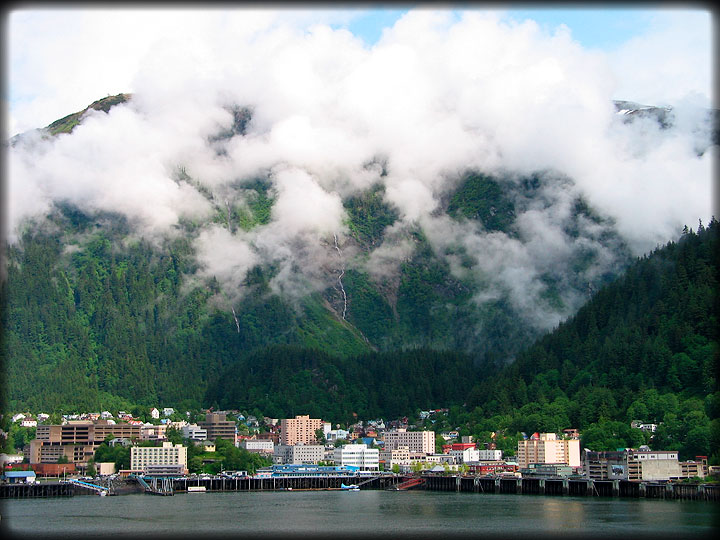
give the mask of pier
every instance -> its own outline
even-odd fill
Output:
[[[611,497],[672,499],[720,501],[720,485],[702,484],[659,483],[618,480],[604,480],[553,478],[485,477],[446,476],[423,475],[425,483],[419,488],[434,491],[449,491],[500,494],[508,494]]]

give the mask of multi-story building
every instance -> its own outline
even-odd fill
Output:
[[[322,445],[305,445],[299,444],[297,445],[279,445],[274,448],[273,455],[273,462],[276,464],[316,464],[325,459],[325,447]]]
[[[386,431],[383,437],[385,450],[391,450],[406,446],[410,452],[421,452],[427,454],[431,454],[435,452],[435,433],[432,431],[407,432],[405,428],[400,428],[395,431]]]
[[[526,468],[532,463],[541,463],[564,464],[574,467],[581,467],[580,454],[580,441],[577,439],[558,439],[555,433],[536,433],[528,439],[518,441],[517,452],[517,462],[520,468]]]
[[[161,447],[135,447],[131,448],[131,462],[130,466],[131,470],[141,470],[146,473],[152,472],[157,474],[159,469],[164,470],[166,469],[173,472],[182,468],[184,475],[187,471],[187,448],[182,445],[174,445],[170,442],[164,442]]]
[[[291,419],[282,419],[281,423],[280,444],[292,446],[299,443],[306,444],[313,444],[318,442],[315,433],[318,429],[322,430],[324,426],[324,422],[320,419],[312,419],[307,415],[301,415]]]
[[[503,454],[502,450],[492,449],[483,449],[478,451],[479,457],[478,461],[501,461],[503,458]]]
[[[382,463],[383,461],[386,471],[395,465],[402,466],[408,466],[411,464],[409,447],[405,446],[391,450],[381,450],[379,453],[379,458]]]
[[[206,429],[202,428],[196,424],[187,424],[182,426],[181,430],[184,438],[193,441],[203,441],[208,439],[208,433]]]
[[[40,463],[56,463],[61,456],[66,456],[69,462],[82,466],[93,457],[95,451],[109,436],[115,438],[140,439],[140,426],[121,423],[117,424],[101,420],[95,423],[87,420],[72,420],[62,425],[38,425],[36,432],[36,438],[29,443],[24,450],[24,454],[31,464]]]
[[[266,454],[273,454],[275,446],[273,441],[270,439],[246,439],[240,442],[240,446],[246,450],[253,453]]]
[[[235,422],[227,420],[225,413],[207,413],[204,422],[198,422],[198,426],[206,430],[208,440],[214,441],[218,438],[231,441],[235,444],[236,441],[237,429]]]
[[[167,426],[166,424],[154,425],[150,423],[146,423],[141,426],[140,431],[140,439],[146,441],[161,441],[166,440],[166,434]]]
[[[457,463],[476,462],[480,460],[480,451],[474,448],[467,448],[463,450],[450,450],[448,454],[455,457]]]
[[[585,451],[584,472],[587,477],[594,480],[639,480],[650,481],[674,479],[682,477],[682,472],[678,459],[677,451],[657,451],[627,449],[619,451],[599,452]]]
[[[708,475],[708,465],[706,456],[696,456],[696,460],[680,462],[681,472],[682,477],[687,478],[699,477],[702,478]]]
[[[368,448],[366,444],[346,444],[335,449],[334,454],[335,466],[343,466],[356,467],[360,470],[379,470],[379,449]]]

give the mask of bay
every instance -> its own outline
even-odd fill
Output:
[[[390,535],[394,536],[447,535],[502,537],[561,536],[636,537],[640,536],[685,538],[708,536],[717,524],[718,503],[697,501],[567,497],[417,491],[397,492],[366,490],[358,492],[307,491],[286,492],[224,492],[188,494],[161,497],[144,494],[131,494],[112,497],[78,496],[67,498],[4,500],[0,509],[2,516],[0,523],[3,532],[36,537],[63,536],[75,537],[128,535],[139,538],[145,534],[154,537],[185,535],[272,535],[333,536]]]

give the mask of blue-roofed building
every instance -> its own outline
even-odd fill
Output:
[[[307,464],[285,464],[257,469],[258,476],[285,477],[339,477],[353,477],[358,475],[358,467],[350,466],[323,466]]]
[[[6,482],[11,484],[32,483],[36,483],[36,475],[34,471],[30,470],[26,471],[5,471],[2,475],[2,480]]]

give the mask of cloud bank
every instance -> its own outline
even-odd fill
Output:
[[[214,275],[234,291],[253,264],[270,261],[281,267],[272,285],[288,293],[300,280],[312,289],[328,285],[327,268],[339,265],[332,236],[349,250],[343,256],[352,264],[342,199],[381,182],[386,202],[396,208],[401,219],[393,230],[420,225],[438,254],[452,245],[462,245],[471,258],[470,273],[501,289],[541,327],[555,324],[578,304],[576,289],[567,288],[564,309],[536,308],[544,274],[560,269],[579,248],[596,250],[601,272],[617,262],[587,222],[579,239],[564,233],[573,200],[582,195],[599,213],[615,221],[619,232],[637,255],[675,237],[684,224],[692,225],[712,214],[710,193],[714,147],[698,156],[698,117],[698,94],[675,85],[672,96],[678,100],[675,129],[662,130],[651,119],[624,123],[611,102],[619,88],[610,56],[581,48],[565,27],[548,33],[531,21],[506,21],[499,13],[465,12],[457,19],[443,11],[417,10],[407,13],[370,48],[347,31],[320,24],[300,27],[290,13],[242,10],[231,12],[179,13],[145,12],[132,22],[154,32],[139,31],[128,55],[138,61],[111,67],[130,74],[133,99],[106,112],[93,112],[71,133],[47,139],[29,136],[9,151],[8,230],[11,241],[23,219],[47,213],[55,200],[69,201],[88,211],[114,211],[126,215],[139,233],[150,238],[174,233],[183,218],[207,223],[195,240],[202,275]],[[463,174],[470,169],[510,178],[548,170],[549,177],[571,179],[547,184],[544,204],[519,205],[516,237],[484,230],[478,223],[453,221],[438,214]],[[269,221],[246,231],[211,219],[232,205],[249,205],[245,192],[236,187],[257,178],[268,179],[275,200]],[[392,234],[362,263],[377,274],[389,273],[411,250],[406,240]],[[248,107],[253,114],[244,134],[218,140],[216,134],[232,129],[231,107]],[[656,35],[623,47],[623,59],[640,61],[658,39]],[[79,44],[72,39],[58,47],[57,54],[71,53]],[[120,17],[111,36],[117,37],[131,22]],[[468,268],[448,258],[455,273],[467,277]],[[109,70],[96,50],[92,63]],[[190,178],[177,180],[180,166]],[[82,16],[66,22],[82,26]],[[44,109],[41,97],[34,106]]]

